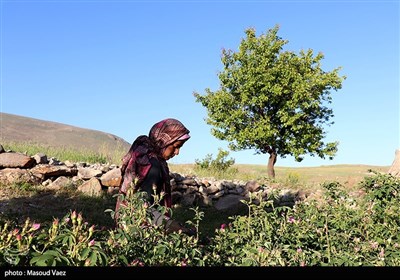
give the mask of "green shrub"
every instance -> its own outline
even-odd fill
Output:
[[[195,160],[196,166],[198,169],[209,170],[209,171],[222,173],[227,171],[231,166],[235,164],[235,160],[233,158],[227,159],[229,152],[219,148],[219,150],[216,158],[214,159],[213,160],[212,154],[207,154],[205,158],[202,160],[197,159]]]
[[[74,211],[67,215],[60,221],[56,219],[48,226],[30,222],[29,218],[27,218],[23,227],[14,227],[12,230],[7,223],[3,224],[0,240],[1,257],[2,265],[6,264],[14,266],[55,266],[59,265],[70,266],[86,266],[107,265],[107,257],[102,249],[101,242],[96,239],[95,229],[94,225],[89,227],[88,224],[83,222],[82,216]]]

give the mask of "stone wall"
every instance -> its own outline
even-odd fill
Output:
[[[61,162],[54,158],[49,158],[45,155],[40,153],[32,156],[5,150],[0,144],[0,185],[27,183],[42,186],[47,189],[57,190],[63,188],[74,188],[90,196],[100,196],[105,192],[113,194],[118,192],[121,181],[121,174],[120,167],[112,164],[90,164],[82,162],[75,163],[67,161]],[[212,206],[219,210],[228,210],[242,205],[241,199],[249,200],[250,193],[258,194],[262,199],[266,199],[267,195],[274,191],[277,204],[290,206],[294,204],[296,200],[302,200],[306,195],[298,191],[294,192],[288,189],[277,189],[260,184],[256,181],[222,180],[216,180],[212,178],[199,178],[171,172],[172,199],[174,204],[180,204],[187,207],[194,206]]]

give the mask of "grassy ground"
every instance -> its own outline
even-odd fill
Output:
[[[296,189],[300,188],[310,190],[317,189],[321,183],[328,181],[336,181],[344,185],[350,190],[354,188],[369,172],[369,170],[374,170],[380,172],[388,172],[389,166],[352,165],[330,165],[315,167],[284,167],[276,166],[275,169],[276,176],[274,181],[267,178],[267,165],[236,164],[233,168],[235,172],[228,172],[219,176],[213,176],[222,179],[235,179],[248,181],[252,180],[256,180],[262,183],[276,183],[287,188],[291,188]],[[209,176],[196,169],[194,164],[182,164],[180,165],[170,165],[170,170],[181,174],[190,175],[196,175],[200,177],[205,177]]]
[[[57,191],[47,190],[40,186],[23,185],[4,186],[0,185],[0,220],[11,220],[21,224],[27,217],[39,223],[52,222],[53,218],[62,218],[70,211],[75,210],[82,213],[84,218],[88,223],[111,228],[114,224],[109,213],[103,213],[108,209],[115,209],[115,198],[109,195],[105,195],[100,198],[87,197],[70,188]],[[169,164],[170,170],[183,175],[192,175],[202,178],[214,177],[218,179],[251,181],[256,180],[261,184],[286,189],[301,190],[309,192],[317,191],[322,183],[335,181],[344,185],[349,192],[357,189],[357,185],[367,174],[370,169],[381,172],[387,172],[390,166],[344,165],[335,165],[315,167],[304,167],[294,168],[275,166],[276,179],[272,180],[267,177],[267,165],[236,164],[226,172],[222,174],[211,173],[206,170],[199,170],[195,168],[195,164]],[[86,153],[71,151],[67,149],[55,149],[43,146],[24,143],[3,143],[4,148],[19,152],[25,152],[30,155],[40,152],[53,156],[63,161],[67,160],[88,162],[109,161],[103,155],[90,152]],[[221,223],[229,223],[233,215],[246,214],[246,209],[239,209],[235,212],[219,212],[213,208],[199,209],[205,213],[200,224],[200,231],[206,236],[212,235],[215,229],[220,227]],[[178,206],[173,211],[174,218],[183,222],[194,217],[194,211]],[[119,159],[112,163],[119,165],[122,152],[118,151],[113,158]]]
[[[40,186],[23,185],[0,186],[0,219],[13,221],[20,224],[28,217],[32,220],[41,223],[51,222],[55,218],[62,218],[70,211],[75,210],[82,213],[85,220],[89,223],[108,228],[113,227],[114,223],[109,213],[103,212],[108,209],[114,209],[116,199],[109,194],[99,198],[87,197],[72,189],[52,190],[47,190]],[[272,181],[266,178],[266,166],[256,165],[235,165],[236,171],[222,175],[225,179],[254,180],[267,184],[273,184],[278,187],[287,189],[304,190],[309,192],[318,191],[321,183],[334,181],[339,182],[350,191],[357,189],[357,184],[367,175],[369,169],[383,172],[387,172],[389,167],[357,165],[341,165],[299,168],[276,167],[276,178]],[[212,236],[214,232],[221,224],[231,222],[230,217],[247,214],[244,206],[236,211],[222,212],[212,208],[198,209],[205,213],[200,223],[201,236]],[[177,205],[173,210],[173,217],[182,222],[193,219],[195,213],[190,209]],[[197,175],[193,165],[170,165],[171,171],[186,175]]]
[[[47,190],[40,186],[23,185],[4,186],[0,185],[0,220],[8,220],[21,224],[28,218],[39,223],[51,223],[54,218],[62,218],[70,211],[81,212],[86,222],[103,227],[110,228],[115,226],[110,214],[103,211],[115,208],[115,197],[106,194],[99,198],[87,197],[72,189],[52,190]],[[389,166],[347,165],[334,165],[315,167],[302,167],[294,168],[275,166],[276,179],[272,180],[267,177],[267,165],[236,164],[223,174],[213,173],[207,170],[197,170],[195,164],[169,164],[170,170],[183,175],[192,175],[202,178],[214,177],[218,179],[251,181],[255,180],[264,185],[285,189],[302,190],[309,193],[319,190],[322,183],[335,181],[344,185],[349,192],[356,190],[359,182],[367,175],[369,170],[384,172],[389,171]],[[33,155],[37,153],[43,153],[50,157],[55,157],[62,161],[69,160],[75,162],[108,162],[120,165],[122,157],[127,150],[114,147],[111,151],[105,148],[104,151],[76,150],[69,148],[58,148],[46,145],[21,142],[2,142],[3,147],[18,152],[24,152],[29,155]],[[247,214],[244,204],[242,209],[229,212],[221,212],[211,207],[203,209],[204,215],[200,223],[200,236],[206,237],[211,236],[220,225],[231,221],[230,217]],[[194,215],[193,210],[178,206],[173,211],[173,217],[182,222],[193,219]]]
[[[235,164],[232,171],[225,174],[212,174],[221,179],[233,180],[234,179],[247,181],[252,180],[257,180],[260,184],[271,185],[284,189],[300,190],[308,192],[315,192],[321,189],[321,184],[325,182],[338,182],[343,185],[348,192],[359,190],[358,184],[370,173],[369,170],[381,172],[388,172],[389,166],[350,165],[337,165],[314,167],[301,167],[297,168],[287,167],[275,167],[276,178],[272,180],[267,177],[267,165]],[[228,223],[231,221],[230,217],[237,215],[246,215],[247,209],[243,208],[236,211],[226,212],[219,212],[212,208],[204,209],[205,213],[204,217],[200,224],[200,230],[205,235],[212,236],[215,229],[220,227],[221,223]],[[170,165],[170,171],[186,175],[194,175],[200,177],[208,177],[208,175],[196,169],[194,164],[186,164],[182,165]],[[183,221],[193,218],[193,212],[188,209],[178,207],[174,210],[174,214],[177,219]]]
[[[41,223],[52,222],[54,218],[62,219],[70,211],[75,210],[82,213],[86,221],[91,224],[96,224],[100,226],[110,227],[114,224],[110,214],[103,212],[107,209],[114,209],[115,205],[115,198],[106,194],[102,197],[92,197],[86,196],[75,190],[69,190],[65,189],[56,191],[54,190],[47,190],[40,186],[21,185],[14,185],[8,186],[0,185],[0,220],[9,220],[19,224],[23,223],[28,216],[32,220]]]

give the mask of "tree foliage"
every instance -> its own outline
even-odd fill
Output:
[[[213,91],[206,87],[204,96],[194,91],[196,102],[200,102],[207,110],[208,114],[205,122],[212,126],[211,133],[218,139],[228,141],[230,149],[235,150],[254,149],[257,154],[270,152],[272,147],[280,157],[293,156],[298,161],[303,160],[303,155],[307,154],[324,158],[328,155],[331,160],[337,151],[338,142],[324,143],[325,133],[324,128],[332,124],[333,110],[327,106],[332,102],[330,91],[340,89],[345,76],[339,77],[340,66],[330,72],[326,72],[321,69],[321,61],[324,57],[323,53],[314,54],[312,49],[302,50],[297,54],[291,51],[283,50],[284,45],[288,43],[277,35],[280,26],[276,26],[258,37],[254,28],[245,29],[246,38],[242,38],[238,51],[223,49],[221,59],[224,68],[218,75],[220,82],[220,89]]]

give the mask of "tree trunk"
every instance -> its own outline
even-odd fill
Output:
[[[397,149],[395,153],[395,158],[392,164],[392,165],[389,170],[388,173],[396,177],[400,177],[400,149]]]
[[[272,147],[268,149],[268,153],[271,155],[269,157],[267,169],[268,177],[274,179],[275,177],[274,165],[275,165],[277,158],[276,150]]]

